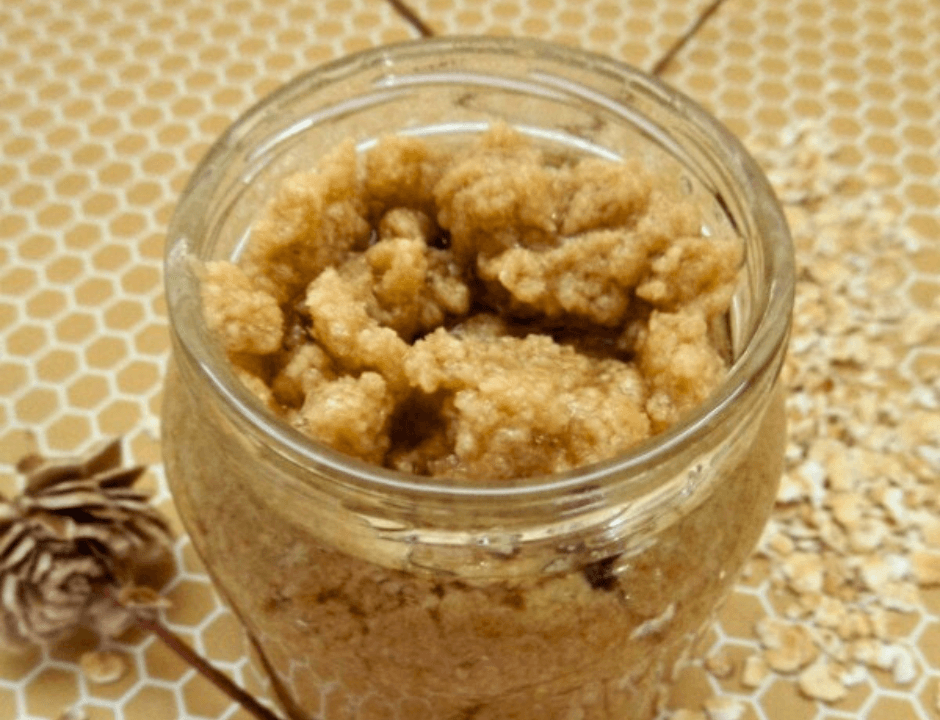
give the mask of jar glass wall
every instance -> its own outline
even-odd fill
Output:
[[[763,530],[780,478],[785,432],[777,380],[788,333],[793,287],[792,249],[783,217],[763,176],[736,140],[692,102],[632,68],[607,59],[527,39],[445,38],[371,50],[322,67],[284,87],[236,121],[197,168],[170,223],[165,278],[175,353],[164,392],[163,443],[167,474],[184,523],[219,590],[242,621],[287,711],[295,718],[484,719],[642,718],[652,716],[657,691],[727,592]],[[745,240],[745,263],[728,322],[733,367],[715,394],[680,423],[621,457],[563,474],[504,482],[431,480],[371,466],[312,442],[269,414],[239,382],[205,326],[193,261],[237,258],[263,205],[285,178],[309,167],[348,136],[363,150],[387,133],[413,134],[435,142],[464,143],[502,120],[552,152],[568,156],[635,157],[675,166],[695,193]]]

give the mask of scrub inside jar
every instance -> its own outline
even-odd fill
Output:
[[[497,125],[463,146],[391,134],[359,154],[350,138],[310,169],[285,179],[254,225],[238,261],[209,261],[200,268],[205,321],[221,343],[239,379],[274,413],[315,440],[358,458],[406,473],[436,477],[506,479],[560,472],[614,457],[668,427],[712,394],[728,370],[727,316],[743,257],[743,244],[714,202],[675,167],[639,156],[620,160],[553,153],[507,125]]]

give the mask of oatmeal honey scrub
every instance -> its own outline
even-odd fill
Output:
[[[531,40],[450,37],[380,48],[336,61],[292,82],[253,108],[224,134],[197,168],[171,222],[165,274],[175,352],[164,391],[163,442],[167,473],[181,516],[218,589],[240,619],[285,711],[295,720],[616,720],[652,718],[675,664],[706,625],[757,541],[772,506],[782,468],[785,423],[777,379],[788,334],[793,288],[792,249],[784,220],[766,181],[737,141],[693,103],[634,69],[604,58]]]

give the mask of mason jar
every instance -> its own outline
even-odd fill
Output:
[[[169,227],[165,271],[173,354],[165,388],[161,429],[166,471],[181,517],[220,594],[238,616],[285,712],[294,720],[640,720],[651,716],[675,664],[708,623],[754,547],[770,513],[781,473],[786,429],[778,376],[788,336],[794,280],[792,249],[784,218],[762,172],[732,135],[691,100],[634,68],[579,50],[519,38],[447,37],[373,49],[318,67],[259,102],[225,132],[194,171]],[[618,158],[638,153],[677,166],[686,184],[744,239],[745,258],[728,319],[731,370],[712,396],[674,426],[620,456],[570,472],[505,482],[419,478],[368,464],[316,443],[270,414],[238,380],[203,320],[196,264],[238,257],[263,206],[287,176],[308,168],[348,136],[365,149],[381,136],[396,132],[459,143],[471,139],[499,120],[556,154]]]

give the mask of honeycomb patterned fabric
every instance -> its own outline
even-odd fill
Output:
[[[940,720],[940,93],[940,4],[935,0],[728,0],[664,70],[663,79],[692,96],[727,124],[763,163],[785,207],[797,247],[799,271],[793,339],[785,371],[790,431],[786,473],[771,523],[744,576],[672,689],[663,720]],[[415,36],[415,31],[384,0],[20,0],[0,4],[0,493],[7,498],[21,490],[16,461],[34,451],[46,456],[81,454],[105,438],[123,435],[129,463],[151,466],[141,483],[175,525],[176,568],[165,577],[166,624],[252,692],[265,698],[235,621],[219,600],[178,524],[159,464],[159,397],[169,345],[161,278],[163,235],[175,202],[195,164],[214,138],[249,105],[295,75],[342,54]],[[249,717],[150,636],[132,630],[111,641],[80,633],[47,648],[0,653],[0,720],[160,720]],[[525,35],[580,46],[649,69],[709,3],[687,0],[414,0],[409,5],[438,33]]]

